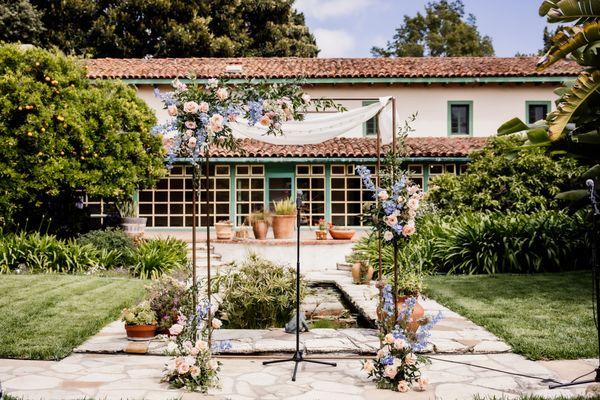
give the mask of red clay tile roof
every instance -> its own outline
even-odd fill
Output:
[[[241,139],[241,147],[245,152],[220,149],[211,152],[211,156],[216,157],[319,157],[346,158],[367,158],[376,157],[376,140],[371,138],[335,138],[320,144],[312,145],[274,145],[250,139]],[[458,138],[440,137],[420,137],[416,138],[408,138],[406,142],[409,157],[467,157],[472,151],[482,149],[487,142],[489,138],[462,137]],[[387,151],[387,145],[382,150]]]
[[[579,74],[581,67],[574,62],[562,60],[543,72],[534,70],[538,57],[514,57],[510,58],[488,57],[434,57],[377,58],[264,58],[248,57],[250,58],[185,58],[143,59],[118,59],[110,58],[85,60],[89,77],[94,78],[151,79],[171,79],[177,77],[183,78],[192,75],[198,78],[222,77],[235,78],[382,78],[483,77],[571,76]],[[242,73],[226,73],[227,65],[241,65]]]

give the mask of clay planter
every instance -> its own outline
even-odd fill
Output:
[[[355,284],[369,284],[373,277],[374,271],[373,267],[368,266],[366,273],[361,274],[361,268],[363,264],[360,262],[358,262],[353,264],[351,271],[353,280]]]
[[[128,340],[139,341],[152,339],[155,335],[157,329],[157,325],[156,324],[152,325],[125,325]]]
[[[287,239],[293,237],[296,215],[273,215],[272,225],[274,237],[276,239]]]
[[[252,224],[253,233],[256,240],[265,240],[268,232],[269,226],[267,222],[265,221],[257,221]]]
[[[407,327],[407,331],[414,334],[421,325],[419,321],[424,317],[425,311],[423,307],[417,302],[414,307],[412,312],[411,319]],[[403,306],[405,302],[410,296],[397,296],[397,302],[398,314],[402,311]],[[378,308],[377,313],[378,319],[382,321],[382,314]],[[390,317],[392,321],[394,316],[388,317],[386,314],[386,319]]]
[[[215,224],[217,239],[224,240],[229,240],[233,238],[232,223],[230,222],[218,222]]]
[[[343,230],[329,229],[329,232],[333,239],[338,240],[350,240],[354,236],[355,232],[354,230]]]
[[[325,230],[317,230],[319,231],[315,231],[316,239],[319,240],[327,240],[327,231]]]

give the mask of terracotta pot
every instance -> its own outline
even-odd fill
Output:
[[[132,341],[139,340],[146,340],[150,339],[154,337],[157,329],[157,325],[155,324],[153,325],[125,325],[128,340],[134,340]]]
[[[267,222],[265,221],[257,221],[252,224],[253,233],[256,240],[265,240],[268,232],[269,226]]]
[[[235,238],[239,240],[244,240],[248,239],[249,236],[248,231],[245,226],[241,228],[239,228],[235,233]]]
[[[413,309],[410,322],[407,327],[407,330],[412,333],[416,333],[416,332],[420,325],[419,321],[425,316],[425,311],[423,307],[417,302]],[[405,302],[410,296],[397,296],[397,302],[398,312],[400,313]],[[383,319],[382,313],[377,309],[377,315],[379,320]],[[386,318],[390,318],[393,320],[393,316],[389,317]]]
[[[323,230],[317,230],[319,231],[315,231],[316,239],[319,240],[327,240],[327,231]]]
[[[229,240],[233,237],[232,224],[231,222],[218,222],[215,224],[217,239],[225,240]]]
[[[355,232],[354,230],[340,230],[330,229],[329,232],[333,239],[338,240],[350,240],[354,236]]]
[[[351,271],[353,280],[355,284],[368,284],[372,279],[374,272],[373,267],[369,266],[365,274],[362,274],[364,276],[361,276],[361,269],[362,265],[361,261],[353,264]]]
[[[287,239],[293,237],[296,215],[273,215],[273,220],[272,224],[274,237],[276,239]]]

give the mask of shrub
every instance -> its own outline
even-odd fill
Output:
[[[132,253],[135,247],[132,239],[120,229],[110,228],[104,230],[97,230],[91,231],[78,238],[77,242],[82,245],[90,245],[99,251],[99,255],[102,259],[101,265],[108,269],[116,267],[122,267],[131,265],[132,261]]]
[[[276,215],[292,215],[296,214],[296,206],[294,201],[291,197],[287,199],[285,199],[278,201],[273,201],[273,208]]]
[[[244,262],[232,269],[228,274],[215,277],[215,286],[219,286],[223,296],[223,300],[220,309],[223,318],[229,328],[258,329],[283,326],[290,319],[295,308],[295,285],[296,275],[295,270],[278,265],[255,254],[251,253]],[[301,280],[301,299],[306,291],[305,283]]]
[[[585,267],[589,245],[586,229],[586,222],[580,214],[570,215],[564,212],[554,211],[543,211],[531,214],[504,213],[472,213],[468,212],[453,216],[432,215],[421,219],[417,226],[418,231],[400,251],[399,258],[399,265],[431,271],[466,274],[525,273],[563,271]],[[363,252],[377,266],[377,242],[364,237],[355,247],[356,251]],[[390,246],[385,246],[382,255],[385,274],[390,275],[392,271],[392,250]]]
[[[171,326],[177,322],[179,310],[185,315],[189,315],[187,308],[191,306],[192,300],[190,293],[185,285],[170,277],[164,276],[154,282],[148,288],[148,300],[152,309],[155,313],[157,318],[159,331],[163,331],[168,330]]]
[[[541,148],[519,149],[522,139],[514,138],[494,138],[486,148],[471,155],[472,161],[467,171],[459,176],[443,175],[434,179],[426,198],[443,212],[458,213],[464,211],[511,211],[525,213],[558,208],[559,204],[556,195],[569,187],[573,181],[587,169],[580,166],[573,158],[565,157],[557,161],[552,158]]]
[[[176,269],[185,267],[187,263],[187,246],[185,242],[172,238],[159,239],[144,241],[141,243],[133,254],[133,259],[132,270],[135,275],[141,278],[146,279],[150,278],[155,279],[166,273],[168,273]]]

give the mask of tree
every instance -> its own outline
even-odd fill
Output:
[[[26,0],[0,0],[0,41],[9,42],[18,42],[32,44],[39,44],[40,35],[45,31],[41,19],[41,13]]]
[[[397,29],[392,41],[388,41],[385,47],[373,47],[370,52],[375,56],[389,57],[394,56],[398,57],[449,56],[494,56],[494,51],[491,38],[480,34],[477,27],[475,15],[470,14],[466,17],[463,0],[448,1],[442,0],[435,2],[430,2],[425,6],[425,16],[419,12],[416,16],[412,17],[405,15],[403,25]]]
[[[452,175],[443,175],[435,179],[427,195],[429,200],[438,208],[446,212],[481,211],[491,211],[529,213],[560,207],[556,195],[567,188],[577,176],[586,170],[572,158],[552,159],[543,149],[535,148],[517,152],[524,140],[517,138],[495,138],[482,150],[472,155],[472,161],[467,172],[458,176]]]
[[[136,94],[135,90],[120,82],[105,81],[93,82],[87,79],[85,70],[78,60],[38,48],[26,49],[16,45],[2,45],[0,51],[0,139],[3,144],[0,148],[0,218],[3,225],[17,224],[40,219],[42,215],[54,218],[53,229],[63,229],[63,222],[71,218],[80,192],[109,199],[117,199],[132,196],[136,189],[152,186],[165,173],[163,148],[160,139],[150,134],[150,129],[156,122],[153,112]]]
[[[318,52],[315,39],[306,26],[303,15],[293,9],[293,0],[190,0],[186,2],[178,0],[94,0],[30,0],[43,14],[42,20],[47,31],[43,44],[47,46],[55,45],[67,53],[91,55],[95,57],[183,57],[202,56],[213,57],[258,56],[288,56],[315,57]]]

